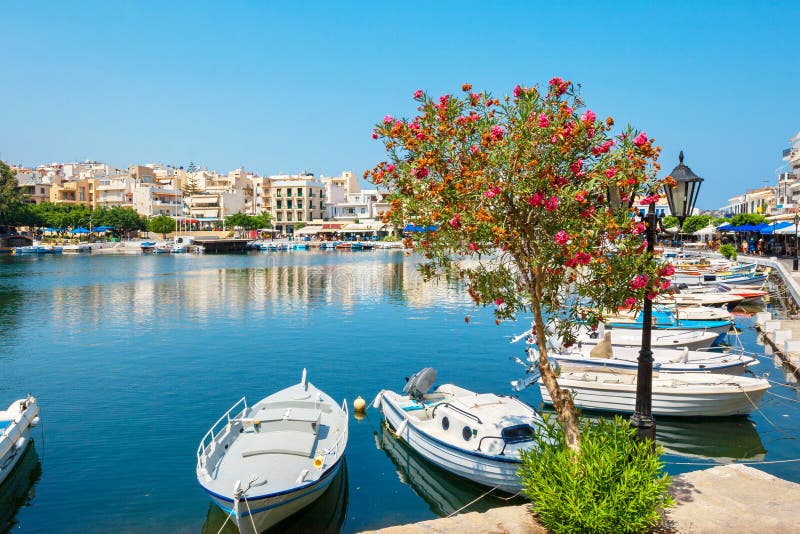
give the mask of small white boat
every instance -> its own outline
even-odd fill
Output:
[[[674,312],[678,319],[694,321],[712,321],[716,320],[727,321],[733,321],[733,316],[727,309],[700,305],[698,306],[689,306],[677,308]]]
[[[516,398],[487,393],[476,393],[451,384],[441,385],[428,394],[436,377],[436,370],[426,367],[410,379],[402,394],[387,390],[378,393],[372,406],[379,408],[386,420],[395,430],[395,434],[428,461],[454,474],[486,486],[514,494],[521,490],[521,483],[516,472],[521,465],[520,451],[534,445],[539,426],[542,422],[541,416],[530,406]]]
[[[4,411],[0,411],[0,484],[4,481],[22,456],[29,441],[32,428],[39,424],[39,406],[35,398],[29,394],[26,398],[15,401]]]
[[[728,374],[740,376],[744,374],[747,368],[758,363],[757,359],[741,354],[727,352],[693,351],[686,348],[681,349],[669,348],[653,348],[653,370],[664,373],[671,372],[691,372]],[[591,356],[591,347],[573,347],[559,351],[548,351],[548,358],[557,361],[562,369],[578,366],[584,368],[632,370],[636,372],[640,347],[626,347],[612,346],[607,357]],[[532,369],[538,368],[538,354],[534,348],[530,348],[528,359]]]
[[[244,397],[231,407],[211,428],[201,441],[197,451],[197,479],[214,503],[224,511],[243,533],[258,533],[274,525],[308,505],[322,495],[341,467],[348,439],[348,408],[345,400],[340,406],[329,396],[309,382],[304,368],[300,383],[272,394],[250,407]]]
[[[85,243],[80,244],[64,245],[62,248],[62,252],[65,254],[79,254],[90,253],[92,250],[92,245]]]
[[[652,329],[651,334],[651,348],[687,348],[691,350],[696,350],[711,347],[718,337],[718,333],[705,331],[700,329],[674,329],[666,330]],[[641,347],[642,339],[642,328],[611,328],[605,327],[601,324],[594,332],[587,325],[579,325],[573,328],[578,346],[595,346],[605,338],[605,332],[611,332],[611,344],[617,347]],[[551,343],[554,347],[562,345],[551,337]]]
[[[709,417],[747,415],[755,409],[766,391],[770,386],[768,380],[739,376],[705,373],[662,373],[654,372],[652,382],[652,415],[657,416],[692,417],[697,416]],[[608,412],[633,413],[635,409],[637,376],[636,371],[614,370],[563,369],[557,380],[562,388],[572,391],[575,405],[583,409]],[[538,382],[543,401],[547,404],[553,403],[540,377]]]

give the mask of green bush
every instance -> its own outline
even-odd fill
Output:
[[[661,510],[674,504],[668,490],[672,479],[664,472],[660,457],[663,451],[662,446],[636,440],[635,431],[626,420],[618,416],[613,420],[582,421],[581,455],[579,459],[566,447],[563,434],[557,423],[547,420],[537,438],[536,448],[522,452],[523,464],[519,471],[524,493],[530,498],[540,523],[554,533],[602,532],[626,533],[645,532],[661,522]]]
[[[729,244],[724,244],[719,247],[719,253],[724,257],[731,260],[735,260],[737,257],[737,253],[736,249],[733,245]]]

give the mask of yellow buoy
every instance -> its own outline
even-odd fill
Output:
[[[324,459],[323,457],[319,455],[315,457],[313,462],[313,466],[318,469],[322,468],[324,464]]]
[[[359,396],[354,400],[353,404],[354,410],[357,412],[364,412],[366,408],[366,403],[364,399],[360,396]]]

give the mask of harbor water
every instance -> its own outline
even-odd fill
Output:
[[[42,423],[34,434],[34,443],[11,478],[0,489],[0,531],[15,528],[29,532],[218,532],[226,515],[211,505],[195,478],[196,448],[211,424],[244,394],[252,402],[299,381],[304,367],[310,380],[336,399],[363,397],[369,404],[380,389],[402,389],[406,377],[429,365],[439,370],[438,383],[452,382],[472,390],[512,394],[510,383],[524,372],[509,356],[522,356],[522,345],[510,345],[507,339],[528,327],[520,323],[495,323],[490,310],[474,309],[461,286],[424,281],[415,269],[416,258],[395,250],[363,252],[278,252],[243,255],[40,256],[0,257],[0,407],[31,392],[40,402]],[[363,420],[351,419],[346,468],[322,499],[278,530],[301,532],[352,532],[430,519],[460,510],[481,510],[506,503],[507,496],[490,494],[468,505],[487,491],[428,465],[382,428],[378,412],[370,408]],[[704,420],[657,420],[659,440],[665,444],[667,469],[674,474],[734,461],[747,462],[777,476],[800,483],[800,411],[796,383],[758,341],[750,308],[737,314],[738,340],[761,361],[752,371],[774,382],[757,411],[747,418]],[[519,397],[537,407],[541,401],[536,387],[521,392]]]

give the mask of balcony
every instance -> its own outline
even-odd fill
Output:
[[[788,149],[784,149],[782,155],[783,159],[787,159],[794,155],[795,153],[795,149],[793,148],[786,148]]]

